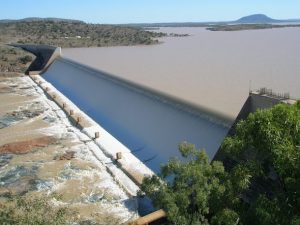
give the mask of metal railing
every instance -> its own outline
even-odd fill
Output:
[[[258,91],[259,94],[261,95],[265,95],[279,99],[290,99],[290,94],[288,92],[282,93],[275,92],[271,89],[266,88],[264,87],[265,88],[260,88]]]

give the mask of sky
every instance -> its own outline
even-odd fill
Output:
[[[265,14],[276,19],[281,19],[300,18],[300,0],[0,0],[0,19],[18,19],[28,17],[55,17],[82,20],[89,23],[104,23],[115,24],[124,23],[179,22],[198,22],[235,20],[241,17],[253,14],[260,13]]]

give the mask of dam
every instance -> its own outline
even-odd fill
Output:
[[[233,134],[235,125],[238,121],[247,117],[249,113],[253,112],[260,108],[268,108],[279,103],[293,104],[295,101],[289,98],[289,95],[277,95],[269,89],[262,89],[256,92],[251,91],[244,104],[240,106],[240,110],[235,120],[230,120],[221,113],[194,105],[181,99],[136,83],[78,62],[62,57],[61,49],[50,46],[38,45],[14,45],[14,47],[19,47],[37,56],[26,73],[40,75],[38,79],[32,77],[52,99],[55,99],[51,89],[49,93],[49,84],[56,94],[62,95],[65,100],[63,102],[55,101],[62,109],[68,100],[74,106],[76,111],[81,111],[90,122],[95,125],[91,128],[80,127],[91,138],[100,131],[100,141],[93,140],[108,157],[117,162],[122,169],[137,185],[141,184],[143,177],[159,172],[161,165],[167,163],[171,157],[181,157],[178,148],[178,144],[184,141],[192,143],[199,149],[204,149],[211,160],[222,160],[223,155],[220,146],[225,136]],[[78,121],[78,117],[71,116],[71,112],[64,109],[73,121]],[[118,159],[118,153],[124,154],[124,158]],[[136,186],[128,192],[135,193]],[[44,81],[46,85],[41,85]],[[206,97],[209,98],[209,92]]]
[[[258,91],[251,91],[235,120],[230,122],[220,114],[188,103],[174,97],[115,76],[72,60],[62,57],[60,48],[54,48],[50,46],[14,45],[35,54],[37,57],[26,72],[31,78],[44,92],[52,106],[53,110],[63,114],[57,114],[58,118],[65,118],[79,129],[82,134],[78,136],[85,146],[89,146],[89,154],[93,154],[97,161],[111,174],[113,178],[129,197],[136,199],[137,193],[144,177],[153,175],[153,172],[159,173],[161,164],[167,163],[170,157],[181,157],[177,149],[180,142],[185,141],[195,144],[198,149],[205,149],[210,159],[222,161],[226,164],[226,156],[220,147],[225,136],[235,134],[235,124],[259,108],[268,108],[279,103],[294,104],[295,100],[290,99],[289,94],[277,94],[270,89],[262,88]],[[141,217],[155,210],[147,198],[137,198],[136,206]],[[158,210],[149,215],[159,219],[166,215],[163,210]],[[82,135],[86,135],[82,140]],[[148,215],[140,219],[145,219]],[[69,127],[68,131],[72,131]]]
[[[224,120],[216,115],[210,115],[207,111],[196,108],[179,101],[118,78],[106,73],[68,59],[60,57],[54,61],[42,75],[42,77],[68,98],[83,111],[124,145],[140,160],[148,167],[157,173],[161,164],[167,163],[170,157],[181,157],[177,147],[180,142],[185,141],[195,144],[198,149],[205,149],[211,159],[213,158],[230,127],[229,122]]]

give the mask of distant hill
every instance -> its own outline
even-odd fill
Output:
[[[251,23],[255,24],[264,23],[276,23],[281,22],[280,20],[276,20],[269,17],[263,14],[256,14],[247,16],[241,18],[234,22],[237,23],[241,24],[244,23]]]
[[[291,27],[300,27],[300,19],[279,20],[271,18],[263,14],[254,14],[252,15],[246,16],[239,19],[235,21],[229,21],[222,24],[220,23],[211,24],[207,29],[207,30],[214,31],[234,31],[247,30],[268,29],[278,28]]]
[[[84,21],[71,19],[67,19],[51,17],[46,18],[34,17],[27,17],[29,18],[17,19],[6,19],[0,20],[0,23],[4,23],[19,22],[30,22],[41,21],[45,21],[62,22],[79,23],[85,23]]]
[[[260,24],[265,23],[263,24],[270,23],[285,23],[296,22],[300,22],[300,19],[296,19],[280,20],[271,18],[263,14],[254,14],[252,15],[246,16],[239,19],[235,21],[234,22],[234,23],[241,24]]]
[[[84,23],[84,22],[76,20],[69,20],[54,18],[28,18],[20,20],[0,23],[0,44],[20,43],[42,44],[65,47],[93,47],[129,45],[146,45],[158,43],[156,38],[164,36],[165,34],[158,32],[154,32],[146,31],[140,28],[111,25],[93,24]]]
[[[286,23],[293,22],[295,22],[300,23],[300,19],[288,19],[283,21]]]
[[[151,23],[142,23],[122,24],[118,24],[122,26],[139,27],[143,27],[147,28],[152,27],[206,27],[222,25],[235,24],[270,24],[285,23],[287,24],[292,23],[296,23],[294,22],[300,23],[300,19],[294,19],[280,20],[271,18],[263,14],[256,14],[252,15],[246,16],[234,21],[226,21],[194,22],[173,22]]]

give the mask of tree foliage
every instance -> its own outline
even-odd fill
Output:
[[[249,191],[247,193],[247,198],[250,206],[245,216],[244,224],[296,224],[300,222],[300,124],[300,103],[298,102],[294,105],[280,104],[270,109],[264,110],[260,110],[250,115],[246,120],[239,123],[236,128],[236,135],[226,138],[223,144],[222,148],[235,163],[234,168],[241,167],[243,171],[248,170],[252,177]]]
[[[270,109],[260,110],[249,115],[247,119],[238,123],[236,129],[236,134],[225,139],[221,148],[225,153],[230,163],[225,170],[223,164],[217,161],[210,163],[205,151],[198,151],[193,144],[181,143],[179,149],[185,160],[171,159],[166,165],[162,166],[160,175],[145,178],[141,189],[153,202],[154,206],[165,210],[170,224],[210,224],[215,225],[254,224],[276,224],[280,225],[289,224],[300,224],[300,111],[300,102],[294,105],[280,104]]]
[[[234,171],[238,177],[230,177],[224,169],[222,163],[216,161],[210,164],[207,154],[203,151],[197,150],[194,145],[187,143],[183,143],[179,145],[179,150],[185,159],[184,161],[174,158],[170,160],[168,164],[162,167],[161,172],[161,177],[153,176],[145,179],[141,188],[153,201],[154,207],[163,208],[166,212],[170,223],[183,225],[187,224],[237,224],[239,220],[239,215],[233,210],[240,202],[239,198],[236,198],[237,193],[241,193],[246,188],[248,183],[247,178],[241,183],[239,177],[243,176],[239,170]]]

